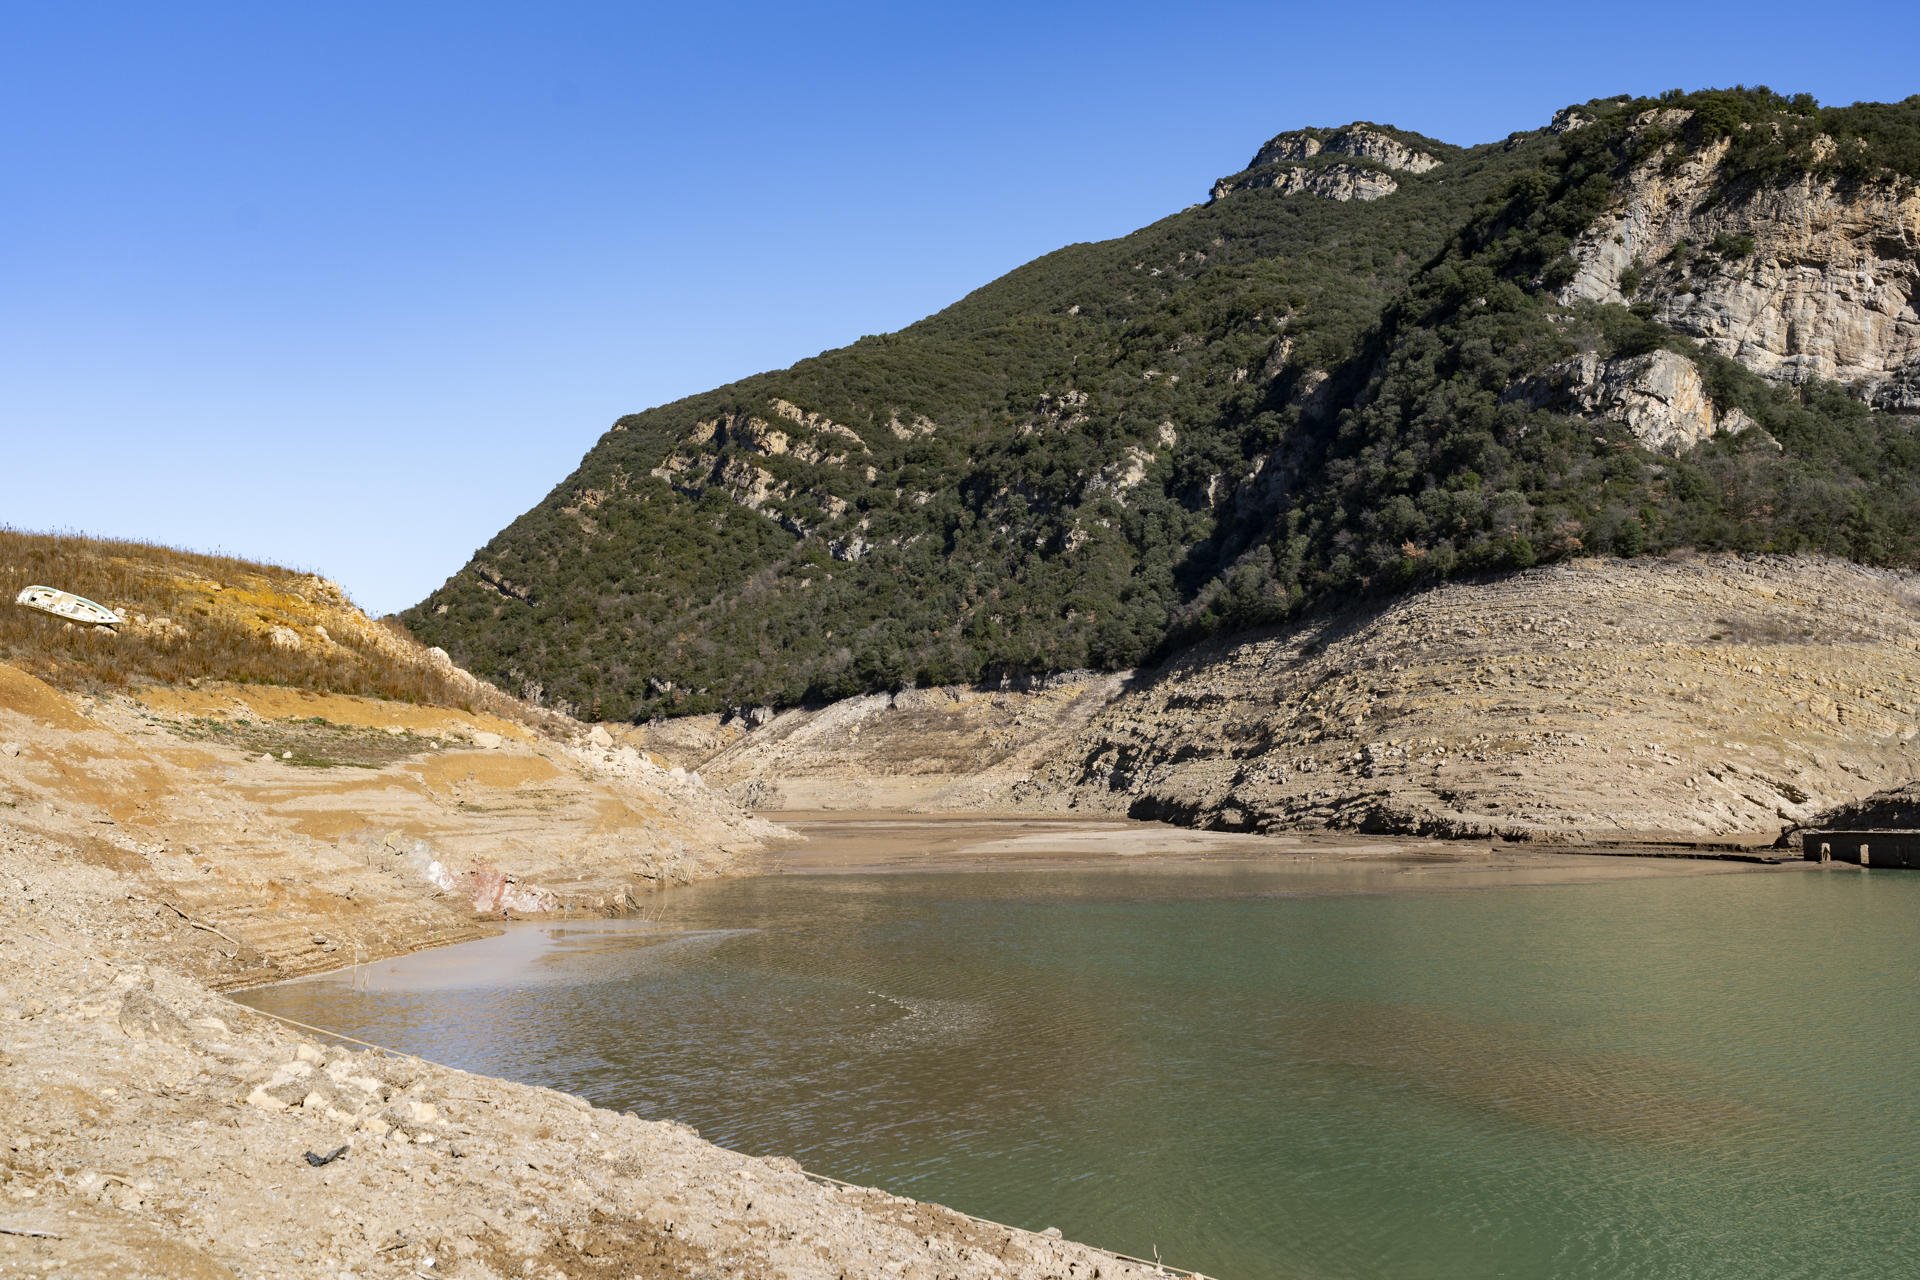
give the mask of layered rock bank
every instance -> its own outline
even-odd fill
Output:
[[[1553,838],[1737,838],[1764,843],[1785,824],[1920,773],[1920,577],[1819,558],[1694,556],[1667,559],[1574,561],[1489,582],[1459,583],[1278,631],[1194,648],[1156,671],[1063,680],[1041,691],[921,690],[784,713],[749,731],[741,724],[653,729],[649,739],[740,799],[765,805],[906,803],[922,807],[1085,808],[1233,830],[1328,827],[1425,834]]]
[[[585,729],[571,738],[484,713],[304,690],[216,684],[89,696],[65,693],[14,667],[0,665],[0,822],[68,853],[44,867],[41,881],[70,862],[111,869],[127,892],[155,905],[149,924],[169,931],[190,919],[221,952],[181,961],[194,976],[224,987],[291,976],[479,934],[485,919],[569,911],[618,912],[651,888],[744,869],[775,829],[697,783]]]

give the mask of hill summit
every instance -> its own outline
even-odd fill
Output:
[[[1070,246],[1026,265],[913,326],[619,420],[560,484],[405,617],[414,632],[484,677],[590,717],[638,718],[1082,668],[1127,669],[1208,635],[1287,620],[1368,595],[1587,555],[1633,556],[1681,548],[1827,554],[1882,566],[1920,563],[1920,311],[1920,99],[1843,107],[1742,88],[1579,103],[1540,128],[1465,148],[1371,122],[1280,133],[1199,204],[1115,241]]]

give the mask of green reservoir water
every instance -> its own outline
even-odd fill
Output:
[[[1774,871],[1446,892],[1327,894],[1320,872],[1241,863],[928,874],[771,876],[673,891],[651,920],[536,929],[371,968],[363,992],[341,975],[250,993],[257,1006],[456,1065],[581,1093],[602,1105],[688,1122],[719,1143],[993,1218],[1228,1277],[1892,1277],[1920,1272],[1920,873]]]

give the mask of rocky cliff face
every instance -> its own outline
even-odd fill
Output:
[[[1393,172],[1425,173],[1441,165],[1441,159],[1378,127],[1357,123],[1334,130],[1300,130],[1281,133],[1261,147],[1243,172],[1218,180],[1210,193],[1216,202],[1239,190],[1272,189],[1286,196],[1303,192],[1339,201],[1380,199],[1399,190]],[[1348,157],[1361,163],[1340,163],[1333,157]]]
[[[1724,188],[1720,182],[1731,144],[1723,139],[1692,155],[1672,141],[1656,149],[1627,175],[1613,204],[1579,239],[1573,252],[1579,270],[1562,291],[1564,301],[1649,302],[1658,320],[1771,379],[1798,384],[1815,378],[1844,383],[1877,407],[1920,412],[1920,188],[1891,178],[1862,182],[1811,173]],[[1637,128],[1673,130],[1686,124],[1686,111],[1646,112]],[[1821,139],[1828,154],[1836,143]]]
[[[1591,351],[1584,353],[1510,389],[1507,397],[1538,407],[1560,408],[1623,424],[1644,447],[1655,452],[1676,457],[1718,434],[1736,435],[1756,427],[1751,418],[1737,407],[1723,409],[1712,403],[1694,363],[1678,353],[1664,350],[1608,360]]]

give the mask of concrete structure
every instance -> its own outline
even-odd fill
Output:
[[[1846,831],[1808,831],[1801,834],[1803,855],[1808,860],[1837,861],[1878,868],[1920,868],[1920,829],[1879,829]]]

